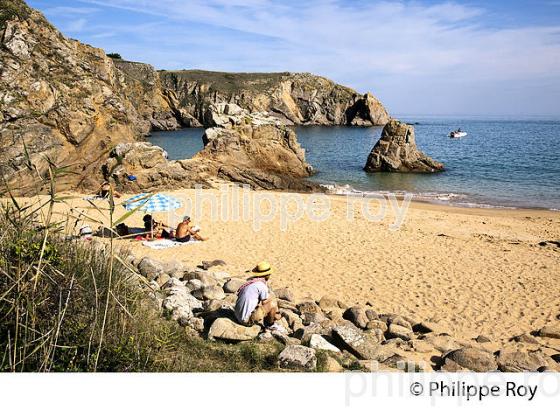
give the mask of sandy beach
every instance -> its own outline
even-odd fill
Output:
[[[317,197],[304,194],[250,192],[244,200],[254,200],[256,195],[265,195],[268,200],[261,199],[261,212],[268,216],[260,224],[260,230],[255,231],[255,220],[248,211],[245,218],[220,215],[226,203],[231,212],[233,203],[238,203],[241,216],[244,210],[242,197],[223,199],[223,190],[203,190],[204,200],[193,190],[183,190],[169,193],[187,203],[199,202],[201,210],[200,216],[192,210],[180,209],[170,215],[154,213],[155,218],[171,223],[189,211],[209,241],[154,251],[134,240],[118,240],[119,244],[130,248],[134,254],[152,256],[163,261],[178,260],[189,266],[195,266],[204,260],[223,259],[228,264],[224,269],[233,275],[243,277],[245,271],[261,260],[268,260],[277,270],[272,280],[272,287],[290,287],[298,298],[311,297],[317,300],[324,295],[336,297],[348,304],[370,303],[378,312],[393,312],[413,317],[438,321],[450,327],[458,338],[471,338],[483,333],[497,340],[538,329],[560,315],[560,247],[553,243],[541,244],[546,241],[557,241],[560,237],[560,221],[558,212],[539,210],[484,209],[463,208],[412,202],[399,229],[390,229],[395,220],[395,211],[387,204],[387,213],[380,222],[364,217],[361,198],[348,200],[342,196]],[[312,220],[307,213],[297,220],[286,221],[279,209],[271,216],[272,203],[285,204],[288,214],[295,215],[297,201],[324,209],[329,201],[330,216],[320,221]],[[59,216],[67,213],[70,206],[81,209],[94,218],[99,218],[99,211],[81,199],[72,199],[65,205],[56,205]],[[130,226],[142,226],[142,213],[136,213],[125,221]],[[369,200],[371,214],[380,209],[378,202]],[[125,212],[122,206],[117,206],[115,219]],[[107,207],[107,201],[95,201],[96,206]],[[211,197],[215,197],[217,208],[211,204]]]

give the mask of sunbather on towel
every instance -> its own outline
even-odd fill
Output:
[[[145,234],[147,239],[165,238],[168,239],[173,238],[174,234],[173,230],[167,225],[154,219],[148,214],[143,217],[144,227],[146,234]]]
[[[199,234],[200,228],[197,226],[193,226],[191,220],[189,216],[185,216],[182,222],[178,224],[176,231],[175,237],[178,242],[188,242],[193,238],[197,240],[202,241],[206,240],[208,238],[204,238]]]

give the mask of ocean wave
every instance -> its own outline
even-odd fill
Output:
[[[468,195],[459,193],[425,192],[389,191],[377,190],[378,191],[360,190],[355,188],[349,184],[340,185],[336,184],[322,184],[321,186],[327,189],[328,193],[333,195],[354,196],[366,197],[383,195],[384,196],[391,194],[397,196],[403,197],[406,195],[411,195],[413,200],[424,202],[439,204],[445,204],[450,206],[470,208],[499,209],[518,209],[518,207],[469,201]],[[557,209],[550,209],[557,211]]]

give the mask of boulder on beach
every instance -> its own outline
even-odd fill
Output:
[[[256,325],[249,327],[237,324],[227,318],[220,317],[213,322],[208,333],[208,337],[210,340],[217,339],[236,342],[252,340],[257,337],[261,329],[260,326]]]
[[[316,367],[317,361],[314,349],[299,345],[288,345],[280,354],[278,358],[279,363],[279,367],[284,369],[314,371]]]
[[[403,172],[430,173],[444,170],[444,165],[434,160],[419,150],[416,145],[415,138],[414,127],[394,119],[391,119],[384,127],[380,139],[369,154],[364,170],[368,172]]]

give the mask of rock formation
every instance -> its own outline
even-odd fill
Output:
[[[416,145],[414,130],[413,126],[406,124],[392,118],[384,127],[380,139],[373,148],[368,157],[364,170],[368,172],[408,172],[427,173],[443,171],[444,165],[432,159],[419,150]]]
[[[103,51],[66,38],[59,32],[38,12],[30,8],[22,0],[7,0],[0,4],[0,147],[0,172],[15,191],[28,192],[35,177],[45,175],[49,160],[57,164],[71,165],[74,173],[66,175],[62,182],[72,186],[83,185],[100,178],[99,167],[100,160],[117,142],[130,141],[149,132],[151,124],[142,118],[126,96],[122,71],[115,69],[113,62]]]
[[[158,72],[163,86],[176,94],[179,101],[179,105],[195,118],[206,126],[211,125],[203,117],[211,103],[234,103],[251,112],[266,112],[279,118],[281,122],[287,125],[384,125],[389,119],[388,113],[378,100],[370,93],[361,95],[351,88],[345,87],[325,78],[306,73],[230,73],[195,70],[184,70],[180,71],[164,71]]]
[[[290,129],[278,124],[278,120],[261,113],[250,113],[234,104],[219,104],[211,106],[206,116],[217,126],[206,129],[203,138],[205,148],[191,159],[172,161],[167,161],[164,150],[145,142],[123,143],[116,146],[103,168],[106,177],[111,177],[118,182],[118,188],[125,191],[149,190],[153,188],[186,188],[198,185],[211,186],[212,182],[229,181],[247,184],[254,188],[275,189],[288,189],[298,191],[319,190],[318,186],[302,179],[312,174],[312,168],[305,160],[305,153],[297,141],[295,133]],[[133,182],[128,180],[128,175],[134,175],[137,179]]]

